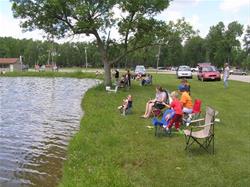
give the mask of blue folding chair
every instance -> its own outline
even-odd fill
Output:
[[[164,113],[160,122],[155,116],[152,120],[152,124],[154,125],[155,129],[155,136],[160,136],[161,134],[166,135],[170,135],[171,133],[171,131],[166,131],[166,128],[170,121],[173,117],[175,114],[174,110],[170,109],[167,109]],[[171,114],[170,118],[167,120],[166,121],[166,116],[169,114]]]

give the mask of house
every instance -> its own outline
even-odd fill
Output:
[[[20,58],[0,58],[0,72],[6,72],[21,71],[22,69],[22,64],[20,60]]]

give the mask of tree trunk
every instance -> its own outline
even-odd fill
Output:
[[[109,63],[106,59],[102,59],[102,61],[104,65],[104,82],[105,86],[111,86],[112,82],[111,81],[111,68]]]
[[[112,82],[111,81],[111,68],[110,64],[108,60],[107,54],[107,50],[104,45],[105,45],[101,39],[97,31],[94,31],[93,33],[97,40],[97,44],[101,55],[101,59],[104,66],[104,85],[107,86],[111,86]]]

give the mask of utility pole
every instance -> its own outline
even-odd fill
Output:
[[[83,48],[85,49],[85,67],[87,71],[88,62],[87,61],[87,47]]]
[[[158,73],[158,68],[160,57],[161,49],[161,45],[159,45],[157,57],[157,62],[156,73]]]
[[[21,66],[21,71],[23,71],[23,67],[22,56],[19,57],[19,58]]]

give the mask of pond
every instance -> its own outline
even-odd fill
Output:
[[[72,137],[79,129],[80,120],[83,114],[81,107],[81,100],[85,92],[90,88],[98,84],[98,80],[84,79],[58,78],[22,78],[0,78],[0,186],[12,187],[21,186],[56,186],[58,183],[62,174],[62,168],[63,162],[66,158],[67,148],[69,142]]]

